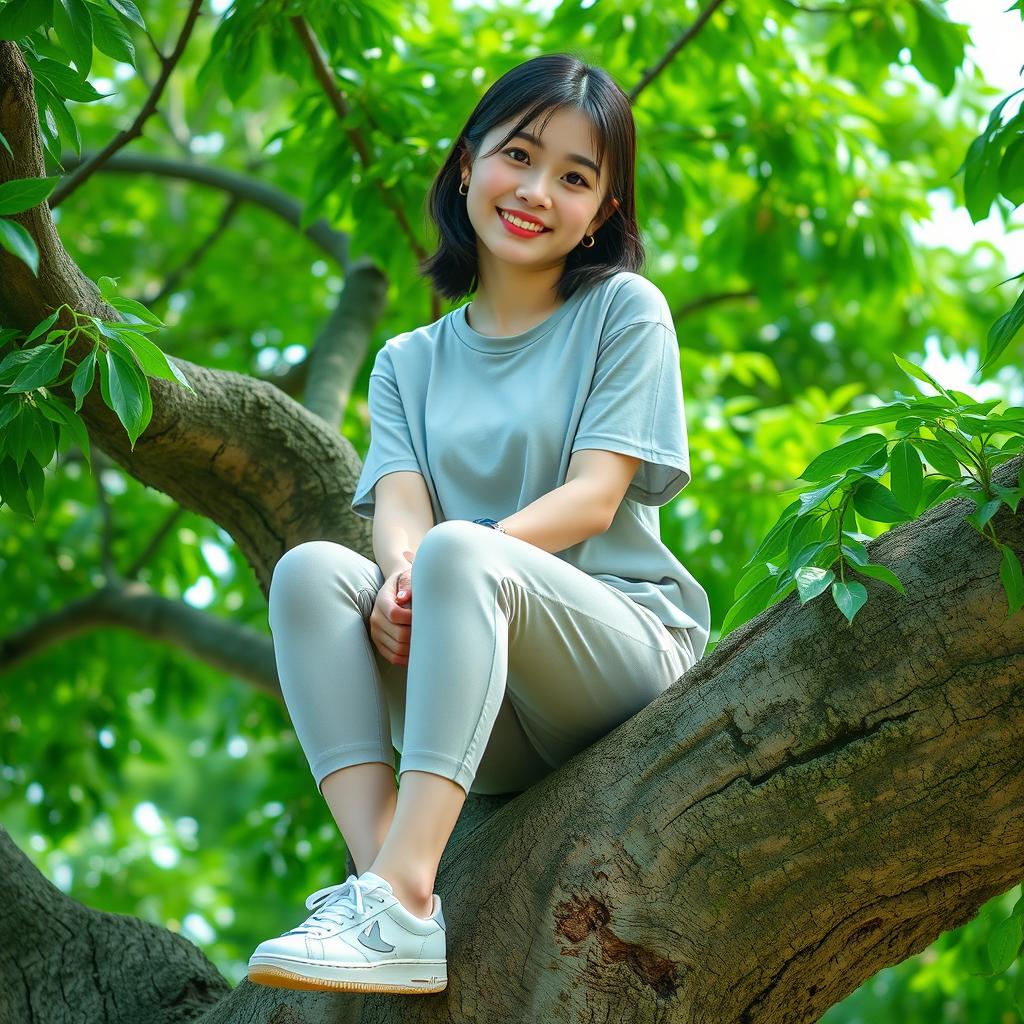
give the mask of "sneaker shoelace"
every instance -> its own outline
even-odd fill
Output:
[[[345,882],[332,885],[316,891],[308,896],[305,901],[306,907],[315,912],[297,928],[291,930],[288,934],[301,934],[307,932],[314,932],[333,924],[343,924],[346,919],[354,919],[365,911],[365,901],[378,886],[369,880],[361,881],[352,874]],[[382,898],[376,902],[385,902]]]

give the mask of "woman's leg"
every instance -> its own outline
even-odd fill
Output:
[[[431,528],[420,543],[413,565],[413,621],[407,677],[400,784],[395,819],[371,870],[394,883],[397,878],[411,900],[427,906],[440,858],[485,754],[493,762],[501,761],[502,747],[489,742],[500,714],[508,724],[510,707],[539,755],[555,768],[642,709],[690,668],[694,657],[685,633],[671,633],[655,615],[615,589],[536,546],[467,521],[449,520]],[[522,747],[508,730],[501,738],[517,755]]]
[[[379,762],[367,762],[338,769],[327,775],[320,784],[320,789],[351,854],[358,875],[368,869],[378,854],[393,821],[397,804],[397,791],[393,767]]]
[[[375,563],[342,545],[323,540],[300,544],[286,552],[275,566],[269,596],[269,617],[280,684],[293,725],[316,782],[355,861],[357,872],[365,871],[377,855],[394,817],[397,798],[392,738],[380,677],[383,668],[404,676],[405,666],[393,666],[377,656],[365,626],[384,575]]]

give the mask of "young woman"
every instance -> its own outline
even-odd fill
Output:
[[[446,298],[475,297],[437,321],[391,338],[377,355],[369,382],[370,446],[351,506],[373,521],[374,562],[334,541],[310,541],[288,550],[275,566],[268,605],[282,693],[311,770],[360,872],[310,895],[304,924],[258,945],[249,962],[250,980],[292,988],[410,993],[440,992],[447,984],[445,921],[433,886],[439,862],[468,793],[519,793],[645,707],[702,657],[709,635],[709,603],[703,588],[660,540],[658,510],[691,480],[678,348],[669,307],[660,290],[637,272],[645,258],[634,213],[635,131],[629,99],[606,72],[565,53],[539,56],[510,70],[485,93],[460,134],[428,195],[441,244],[420,270]],[[400,789],[395,790],[393,742],[401,753]]]

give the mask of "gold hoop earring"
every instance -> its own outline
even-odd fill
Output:
[[[458,190],[460,195],[468,195],[468,182],[461,182]],[[466,190],[464,193],[462,190],[463,185],[466,185]]]
[[[584,240],[580,244],[584,247],[589,248],[594,246],[595,240],[593,235],[586,235],[583,237],[592,239],[588,245]]]

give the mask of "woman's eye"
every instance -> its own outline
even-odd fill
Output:
[[[515,159],[511,154],[516,153],[522,153],[523,155],[528,157],[526,151],[516,147],[503,150],[503,154],[510,155],[510,158]],[[570,172],[570,175],[574,176],[580,180],[572,184],[587,187],[587,181],[577,172]],[[514,162],[522,162],[517,160]]]

